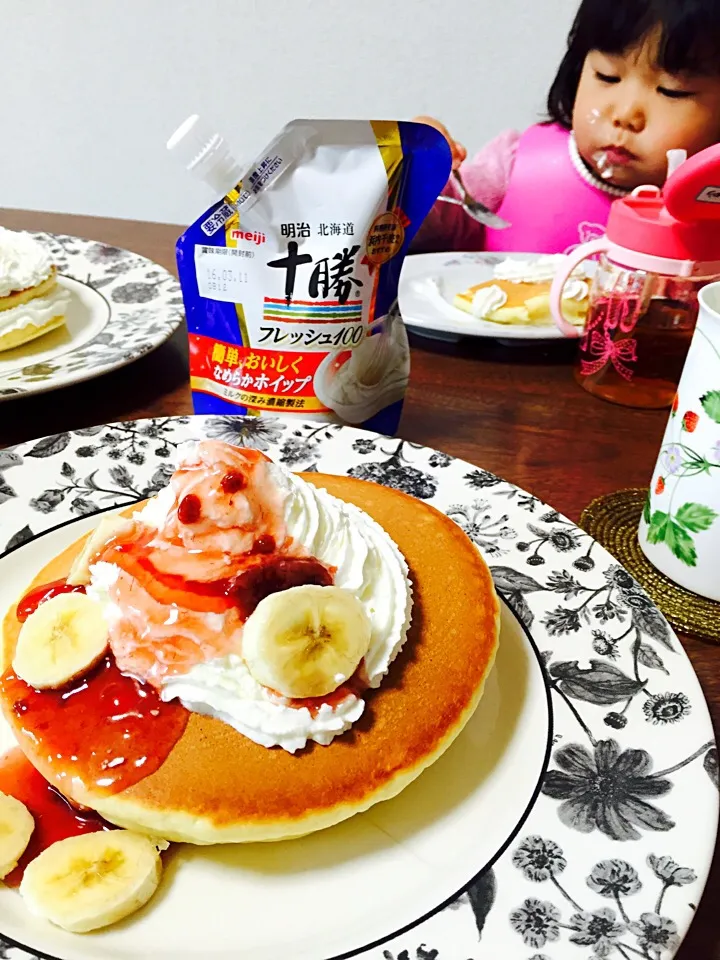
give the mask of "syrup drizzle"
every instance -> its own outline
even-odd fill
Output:
[[[80,585],[71,585],[62,579],[44,585],[26,594],[17,606],[16,615],[19,622],[23,623],[45,601],[62,594],[76,592],[85,593],[85,587]]]
[[[72,836],[114,828],[93,811],[77,808],[45,780],[27,759],[19,748],[14,748],[0,758],[0,792],[13,796],[24,804],[32,815],[35,822],[35,827],[28,846],[17,866],[2,882],[10,886],[18,886],[27,864],[54,843]]]
[[[235,576],[209,581],[193,581],[179,575],[162,572],[156,569],[148,558],[151,548],[139,543],[119,543],[108,548],[103,555],[103,559],[118,566],[137,580],[152,598],[160,603],[177,605],[192,611],[221,613],[236,608],[242,620],[248,618],[260,601],[270,594],[296,586],[307,584],[326,586],[333,584],[333,571],[313,557],[289,557],[273,552],[277,548],[273,537],[265,535],[255,541],[253,553],[247,554],[245,567]]]
[[[158,769],[183,734],[190,712],[175,700],[164,704],[154,688],[120,672],[112,656],[108,654],[98,665],[81,678],[59,690],[35,690],[9,670],[0,679],[0,696],[15,715],[12,724],[17,739],[27,738],[29,751],[38,756],[61,781],[77,779],[94,792],[114,793],[130,787]]]

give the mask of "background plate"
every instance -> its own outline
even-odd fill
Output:
[[[561,331],[553,324],[543,326],[499,324],[475,318],[453,306],[452,301],[455,295],[473,285],[493,279],[493,267],[508,257],[523,262],[537,260],[539,254],[523,253],[432,253],[412,255],[405,259],[401,276],[399,294],[399,308],[406,326],[418,334],[435,339],[456,340],[465,337],[530,340],[544,340],[563,339]]]
[[[161,345],[177,328],[183,320],[182,298],[178,281],[165,269],[142,256],[120,248],[75,237],[32,232],[35,238],[50,250],[59,274],[59,281],[71,294],[66,326],[13,350],[0,353],[0,400],[26,393],[41,393],[93,378],[130,363]]]

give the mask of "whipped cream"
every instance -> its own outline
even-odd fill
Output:
[[[492,313],[501,308],[507,303],[508,298],[506,293],[497,284],[477,290],[473,297],[471,305],[471,311],[472,315],[479,319],[487,319]]]
[[[380,525],[358,508],[341,500],[314,486],[277,464],[270,467],[274,481],[285,494],[284,517],[289,534],[325,565],[336,568],[334,585],[352,591],[364,605],[372,626],[370,646],[363,662],[370,687],[377,687],[404,643],[410,623],[412,597],[407,565],[398,548]]]
[[[176,696],[190,710],[221,719],[253,741],[265,747],[279,746],[292,753],[306,746],[308,739],[326,746],[337,736],[347,731],[363,714],[365,702],[353,694],[336,704],[322,704],[313,714],[307,707],[297,708],[288,706],[279,698],[255,681],[241,657],[232,654],[225,658],[209,661],[193,667],[189,674],[168,678],[162,693],[162,700],[168,700]]]
[[[544,255],[533,261],[524,261],[508,258],[495,266],[494,271],[495,279],[518,283],[537,283],[552,282],[558,270],[566,260],[564,253],[563,254]],[[586,275],[582,264],[573,270],[571,277],[583,279]]]
[[[574,278],[570,278],[566,283],[563,289],[562,300],[571,300],[580,302],[588,298],[589,292],[589,284],[584,280]]]
[[[69,292],[58,285],[48,296],[34,298],[28,302],[6,310],[0,310],[0,336],[31,326],[36,327],[42,327],[56,317],[64,314],[69,304],[71,297]]]
[[[370,687],[377,687],[405,641],[410,623],[412,596],[407,566],[397,546],[377,523],[360,510],[307,483],[278,464],[268,463],[265,483],[273,488],[270,495],[278,504],[286,534],[307,553],[335,570],[334,585],[350,590],[362,601],[372,625],[370,646],[359,670]],[[279,746],[291,753],[303,748],[309,739],[325,746],[359,719],[366,705],[362,697],[350,692],[343,700],[326,703],[313,710],[298,707],[256,682],[236,650],[191,665],[185,672],[175,672],[161,677],[161,699],[178,698],[188,709],[221,719],[249,738],[266,747]],[[122,571],[114,564],[100,561],[91,566],[91,582],[87,593],[103,604],[105,616],[111,627],[137,611],[122,611],[112,599],[113,587]],[[134,516],[142,523],[161,532],[168,522],[175,496],[169,486]],[[232,613],[191,613],[193,618],[203,618],[203,626],[219,635],[229,627],[225,620],[237,615]],[[189,612],[168,604],[167,626],[169,635],[185,620]],[[182,462],[196,463],[196,454],[185,446]]]
[[[338,367],[338,353],[330,354],[320,365],[315,376],[314,387],[318,399],[348,423],[362,423],[386,407],[403,399],[407,388],[410,360],[407,338],[403,325],[397,318],[389,316],[382,319],[386,326],[382,331],[366,337],[353,349],[349,358]]]
[[[110,589],[116,582],[121,571],[117,565],[105,562],[98,562],[90,566],[91,581],[86,587],[86,595],[103,606],[103,613],[106,621],[110,627],[123,618],[123,612],[112,600],[110,596]]]
[[[21,291],[39,285],[51,275],[53,264],[47,249],[27,233],[10,231],[0,226],[0,297],[7,296],[11,293]]]

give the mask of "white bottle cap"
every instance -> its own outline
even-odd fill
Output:
[[[167,142],[167,149],[177,156],[189,172],[204,182],[218,195],[224,195],[235,186],[242,177],[242,167],[233,157],[228,146],[223,137],[201,121],[199,115],[195,114],[187,118],[172,135]]]
[[[687,151],[683,149],[675,149],[667,151],[667,159],[668,163],[667,178],[669,178],[687,159]]]

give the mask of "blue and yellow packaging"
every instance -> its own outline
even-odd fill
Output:
[[[432,127],[409,122],[297,121],[290,123],[252,165],[240,183],[183,233],[177,244],[177,259],[189,330],[191,382],[195,412],[296,416],[359,425],[387,434],[396,431],[409,376],[408,339],[396,305],[400,271],[410,243],[449,177],[451,161],[447,141]]]

